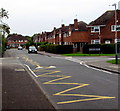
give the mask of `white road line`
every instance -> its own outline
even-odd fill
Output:
[[[29,70],[35,77],[38,77],[31,69],[28,65],[24,64]]]
[[[109,74],[113,74],[111,72],[100,69],[99,69],[92,67],[88,67],[95,70],[104,72]]]
[[[71,57],[66,57],[65,59],[78,63],[79,63],[84,66],[88,68],[89,68],[99,71],[104,72],[110,74],[112,74],[113,75],[113,73],[109,71],[107,71],[100,69],[92,67],[91,67],[84,63],[86,62],[79,60],[78,60],[74,58],[74,59]],[[119,76],[118,75],[118,74],[114,74],[115,75]]]

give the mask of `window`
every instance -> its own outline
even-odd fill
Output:
[[[100,40],[91,40],[91,44],[100,44]]]
[[[55,36],[54,34],[52,38],[55,38]]]
[[[23,40],[19,40],[19,42],[23,42]]]
[[[110,44],[111,43],[110,40],[105,40],[105,44]]]
[[[67,37],[67,33],[65,33],[64,32],[63,37]]]
[[[120,25],[115,26],[117,25],[112,25],[111,27],[111,31],[117,31],[115,30],[120,31]]]
[[[61,38],[61,34],[59,34],[60,39]]]
[[[115,43],[120,43],[120,39],[115,39]]]
[[[61,45],[61,42],[59,42],[59,45]]]
[[[91,32],[100,32],[100,26],[93,26],[95,27],[91,27]]]
[[[69,31],[69,36],[71,36],[71,31]]]

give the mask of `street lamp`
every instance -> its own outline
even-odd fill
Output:
[[[116,3],[111,6],[115,6],[115,41],[116,39],[115,46],[115,54],[116,64],[118,64],[118,58],[117,45],[117,16]]]

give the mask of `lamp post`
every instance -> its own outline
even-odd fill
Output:
[[[117,16],[116,3],[111,6],[115,6],[115,41],[116,39],[115,46],[115,56],[116,64],[118,64],[118,58],[117,45]]]

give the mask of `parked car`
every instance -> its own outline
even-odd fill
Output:
[[[28,53],[37,53],[37,50],[35,46],[30,46],[28,49]]]
[[[23,49],[22,46],[18,46],[18,50],[22,50]]]
[[[6,49],[10,49],[10,46],[6,46]]]

